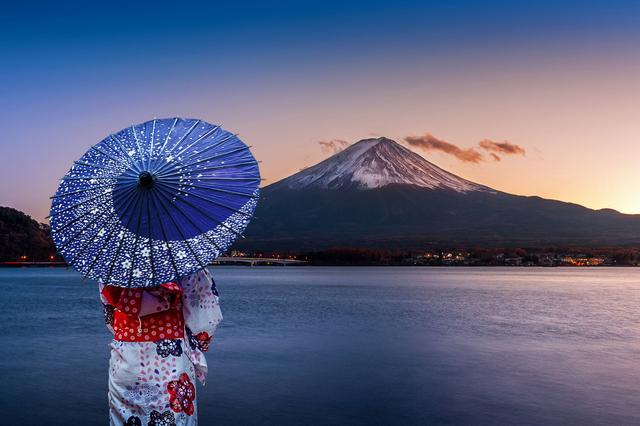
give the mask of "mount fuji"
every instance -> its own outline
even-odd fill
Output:
[[[442,169],[390,138],[363,139],[317,164],[263,188],[255,217],[246,231],[247,238],[239,244],[239,248],[258,250],[314,250],[332,247],[419,248],[441,246],[477,246],[622,245],[640,243],[640,215],[626,215],[610,209],[594,210],[575,204],[541,198],[508,194],[462,178]]]
[[[393,184],[401,184],[432,189],[449,189],[457,192],[480,191],[494,191],[486,187],[461,178],[434,165],[419,155],[390,139],[382,138],[362,140],[327,159],[273,185],[290,189],[344,189],[348,188],[367,189],[381,188]]]

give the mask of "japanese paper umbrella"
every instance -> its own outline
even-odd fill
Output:
[[[173,118],[153,120],[127,128],[109,136],[88,150],[71,168],[61,181],[52,203],[50,217],[52,236],[59,252],[66,261],[85,276],[113,285],[136,287],[152,286],[177,279],[204,267],[227,250],[246,227],[255,209],[259,193],[260,176],[257,162],[245,144],[235,135],[202,120]]]

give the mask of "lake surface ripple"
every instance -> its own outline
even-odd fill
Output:
[[[211,269],[221,294],[221,305],[225,318],[207,355],[211,371],[206,388],[199,387],[199,416],[201,425],[393,425],[458,424],[489,425],[640,424],[640,375],[637,367],[640,351],[640,268],[551,268],[217,267]],[[83,282],[77,273],[63,269],[1,269],[0,336],[0,408],[3,424],[32,425],[107,424],[107,372],[110,336],[104,325],[95,282]]]

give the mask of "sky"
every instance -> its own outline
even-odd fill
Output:
[[[102,2],[98,4],[66,2],[6,4],[0,17],[0,205],[15,207],[43,222],[60,178],[87,149],[111,133],[149,119],[179,116],[199,118],[239,134],[260,161],[265,186],[322,160],[341,147],[372,136],[386,136],[406,145],[437,165],[463,177],[505,192],[571,201],[593,208],[613,208],[626,213],[640,213],[640,1],[391,1],[300,1],[225,3]]]

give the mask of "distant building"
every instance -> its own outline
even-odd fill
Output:
[[[604,265],[607,259],[600,257],[587,257],[584,255],[577,255],[575,256],[567,255],[562,258],[562,264],[570,266],[597,266]]]
[[[522,257],[512,257],[508,258],[505,258],[504,260],[504,264],[510,266],[521,266],[522,264]]]

